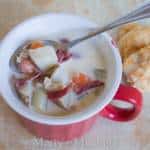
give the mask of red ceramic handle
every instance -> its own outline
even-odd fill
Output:
[[[140,113],[142,106],[142,94],[135,88],[124,85],[120,85],[120,86],[115,96],[114,95],[114,99],[118,101],[118,100],[121,101],[127,102],[133,105],[133,107],[131,108],[120,108],[111,104],[107,105],[99,114],[109,119],[117,121],[128,121],[133,119]]]

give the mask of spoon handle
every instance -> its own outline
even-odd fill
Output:
[[[86,35],[80,38],[74,40],[69,43],[69,47],[71,47],[83,41],[95,36],[101,33],[109,30],[124,24],[138,20],[146,18],[149,18],[150,16],[150,3],[148,3],[132,11],[126,15],[116,20],[101,28],[97,29],[92,32],[90,32]]]

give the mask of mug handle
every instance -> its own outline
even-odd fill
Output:
[[[133,107],[131,108],[120,108],[111,104],[108,104],[100,113],[100,115],[109,119],[116,121],[128,121],[133,119],[140,113],[142,106],[142,95],[140,91],[135,88],[121,84],[115,96],[114,97],[114,101],[120,101],[127,102],[133,105]]]

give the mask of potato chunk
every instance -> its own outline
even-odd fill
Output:
[[[29,55],[32,60],[37,66],[38,67],[40,68],[38,69],[45,70],[57,64],[58,61],[56,53],[54,48],[50,46],[43,46],[45,47],[41,47],[36,49],[30,49],[29,51]]]

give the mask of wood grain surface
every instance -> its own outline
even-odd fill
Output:
[[[42,140],[37,138],[28,132],[23,126],[20,122],[19,118],[16,113],[11,110],[4,102],[0,96],[0,150],[78,150],[82,149],[91,150],[150,150],[150,94],[146,93],[148,94],[144,94],[144,106],[142,112],[139,117],[135,120],[127,123],[118,123],[104,119],[100,116],[96,123],[90,131],[86,135],[79,139],[70,142],[60,143]],[[0,38],[2,39],[5,34],[14,26],[29,17],[41,14],[47,12],[66,12],[70,13],[84,16],[96,22],[101,26],[127,12],[145,1],[143,0],[0,0]],[[149,23],[149,20],[145,20],[147,22]]]

